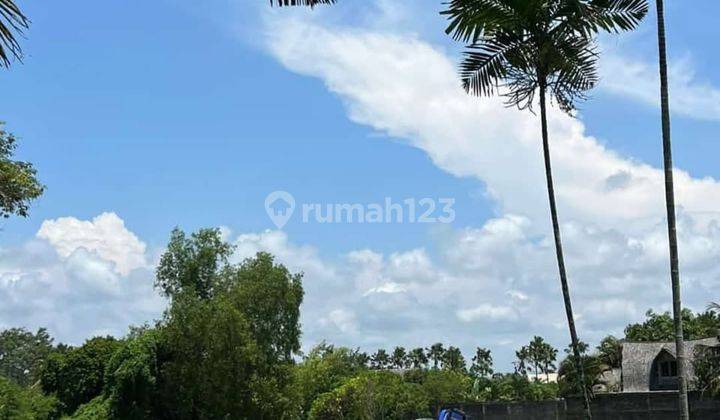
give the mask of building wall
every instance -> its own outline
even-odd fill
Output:
[[[633,420],[637,419],[668,420],[676,420],[678,416],[678,398],[676,392],[645,392],[643,393],[622,393],[600,394],[593,399],[591,408],[594,420]],[[461,409],[468,415],[468,420],[571,420],[583,418],[583,406],[581,398],[571,398],[565,400],[519,403],[460,404],[446,406]],[[698,393],[692,392],[690,396],[691,419],[696,420],[720,420],[720,399],[701,398]]]

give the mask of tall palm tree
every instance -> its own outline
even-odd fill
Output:
[[[9,67],[13,58],[18,60],[22,60],[22,50],[19,43],[16,38],[17,35],[22,35],[24,30],[29,27],[29,20],[12,0],[0,0],[0,67]]]
[[[664,14],[664,4],[662,0],[656,0],[658,28],[659,61],[660,73],[661,108],[664,167],[666,206],[668,226],[670,261],[670,267],[675,335],[676,355],[678,370],[678,386],[680,418],[684,420],[689,419],[689,409],[687,391],[687,379],[685,375],[687,369],[684,342],[682,320],[681,291],[680,285],[678,247],[677,240],[673,172],[669,101],[667,59]]]
[[[460,73],[465,90],[477,96],[490,96],[497,93],[505,97],[507,105],[530,110],[539,94],[542,142],[549,203],[561,286],[571,339],[581,383],[585,383],[578,346],[578,342],[566,272],[554,190],[547,122],[547,109],[548,94],[564,112],[572,113],[576,100],[585,99],[585,93],[595,85],[598,79],[596,68],[597,55],[593,36],[600,30],[615,32],[634,29],[647,13],[648,6],[645,0],[449,0],[447,11],[441,12],[451,21],[446,31],[456,40],[467,43],[465,58],[460,67]],[[583,385],[586,417],[591,418],[588,393]]]

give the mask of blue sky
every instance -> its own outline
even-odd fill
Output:
[[[510,350],[536,334],[548,336],[559,347],[566,341],[561,310],[548,310],[546,324],[527,322],[560,301],[547,243],[546,204],[532,146],[535,117],[506,109],[491,101],[478,104],[444,96],[451,67],[458,59],[459,47],[444,37],[439,3],[420,10],[385,0],[360,4],[343,1],[331,10],[270,10],[265,1],[187,2],[189,1],[126,2],[20,3],[33,22],[24,42],[26,61],[1,74],[5,101],[0,101],[0,119],[22,139],[19,156],[34,163],[48,189],[27,218],[2,221],[0,265],[5,310],[0,325],[47,326],[62,340],[75,341],[102,331],[122,334],[126,325],[153,318],[164,305],[150,291],[153,263],[175,225],[187,230],[222,225],[239,248],[239,257],[263,248],[277,253],[281,261],[306,273],[305,346],[326,338],[343,344],[367,347],[422,344],[429,339],[456,342],[468,353],[475,344],[492,347],[503,365],[508,367]],[[661,155],[655,85],[655,39],[653,13],[635,34],[601,37],[603,80],[574,120],[556,115],[556,153],[575,153],[558,157],[561,214],[570,245],[578,249],[570,274],[577,273],[581,334],[590,342],[639,318],[648,307],[667,308],[667,293],[634,299],[643,290],[665,284],[661,190],[656,189]],[[720,83],[712,34],[720,6],[709,0],[698,0],[691,9],[669,1],[668,21],[673,83],[673,130],[677,166],[686,172],[679,185],[687,236],[680,254],[688,261],[687,303],[699,310],[718,284],[720,198],[717,133],[720,126]],[[368,203],[413,198],[455,197],[456,221],[449,225],[399,224],[306,224],[295,218],[280,233],[265,214],[264,197],[274,190],[289,190],[299,202]],[[586,180],[613,177],[627,178],[628,194],[584,190]],[[447,109],[455,104],[478,114],[457,116],[431,107],[437,101]],[[99,326],[81,320],[98,311],[97,299],[108,299]],[[55,276],[63,277],[62,292],[37,297]],[[23,293],[35,293],[36,313],[20,310]],[[77,327],[52,325],[63,305],[76,305],[62,320]],[[139,308],[132,306],[136,296],[148,297]],[[48,258],[33,266],[34,252]],[[111,285],[95,285],[106,273]],[[597,282],[604,288],[582,287]]]

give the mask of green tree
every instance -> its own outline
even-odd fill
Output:
[[[529,360],[529,352],[527,346],[523,346],[515,352],[516,356],[516,360],[513,362],[515,373],[516,374],[526,377],[527,373],[527,367]]]
[[[625,340],[642,342],[649,341],[673,341],[675,332],[674,325],[674,320],[669,312],[657,313],[649,309],[645,314],[646,318],[642,323],[629,324],[625,329]],[[692,340],[715,336],[720,326],[720,316],[715,312],[710,310],[703,313],[694,314],[691,310],[684,308],[682,312],[683,323],[683,334],[687,339]]]
[[[387,371],[373,371],[359,375],[333,391],[322,395],[313,403],[309,419],[339,419],[343,418],[368,420],[377,419],[396,419],[426,417],[430,415],[428,396],[420,384],[404,382],[401,376]]]
[[[597,54],[593,37],[598,30],[615,31],[634,29],[648,12],[648,6],[644,0],[450,0],[446,11],[442,12],[450,21],[447,31],[454,39],[468,44],[460,72],[464,88],[470,93],[479,96],[489,96],[498,92],[505,97],[508,105],[525,109],[532,108],[537,92],[539,96],[542,141],[548,194],[558,268],[570,335],[578,362],[577,337],[564,259],[553,181],[547,119],[547,95],[556,101],[562,111],[572,113],[575,101],[585,98],[585,92],[594,87],[598,79],[596,68]],[[590,417],[589,398],[585,395],[586,416]]]
[[[442,360],[443,356],[445,353],[445,349],[442,343],[437,342],[439,343],[435,343],[428,348],[427,353],[428,358],[433,362],[433,369],[437,369],[439,364]]]
[[[201,298],[206,299],[212,296],[216,288],[221,287],[223,283],[218,280],[222,269],[228,267],[228,259],[233,250],[232,246],[223,241],[219,229],[202,229],[194,233],[188,238],[182,230],[176,228],[172,231],[166,252],[162,255],[156,271],[156,278],[155,285],[161,292],[165,296],[173,298],[182,291],[190,290]]]
[[[93,401],[92,406],[86,407],[81,411],[90,413],[100,410],[106,410],[108,418],[131,419],[162,418],[163,409],[159,392],[160,371],[163,361],[162,339],[161,332],[155,329],[148,329],[128,338],[107,362],[103,401]]]
[[[415,369],[419,369],[425,367],[429,361],[424,348],[419,347],[411,350],[408,354],[408,358],[410,366]]]
[[[301,414],[306,417],[309,413],[313,402],[320,395],[331,391],[339,387],[349,380],[367,369],[365,357],[359,351],[342,347],[338,348],[322,343],[310,351],[294,369],[294,385],[299,396],[301,408]]]
[[[167,417],[178,419],[205,419],[248,416],[261,418],[270,414],[261,404],[268,398],[272,398],[274,389],[272,382],[264,389],[265,379],[271,379],[274,372],[270,361],[266,359],[253,338],[250,325],[241,310],[242,302],[233,302],[230,297],[219,295],[211,299],[202,299],[189,293],[176,296],[168,313],[163,328],[163,340],[170,352],[168,359],[162,366],[162,374],[160,394]]]
[[[254,258],[247,259],[237,266],[227,270],[225,283],[229,284],[228,293],[235,302],[242,303],[239,307],[249,322],[255,339],[270,360],[291,361],[293,355],[300,351],[300,307],[304,294],[302,286],[303,273],[291,273],[283,264],[276,264],[272,255],[264,252],[258,252]]]
[[[238,266],[228,267],[208,277],[220,282],[223,287],[210,286],[214,292],[207,298],[199,297],[193,289],[176,294],[162,326],[164,344],[170,353],[162,368],[162,398],[167,404],[166,411],[170,417],[180,419],[244,418],[271,418],[280,413],[292,413],[295,407],[292,383],[293,355],[299,351],[299,307],[302,301],[301,274],[292,274],[283,266],[275,263],[270,254],[258,253],[255,258],[246,260]]]
[[[466,370],[466,362],[464,357],[460,349],[450,345],[443,355],[442,360],[442,365],[443,369],[452,371],[465,372]]]
[[[376,353],[371,356],[371,365],[373,369],[381,370],[387,368],[390,364],[390,357],[384,349],[378,349]]]
[[[407,365],[407,353],[404,347],[400,346],[394,348],[390,358],[391,360],[391,364],[394,368],[399,369],[404,369]]]
[[[697,346],[695,350],[693,361],[693,367],[695,374],[695,388],[700,391],[703,395],[707,395],[716,397],[720,395],[720,346],[711,347]]]
[[[433,369],[426,372],[422,381],[421,385],[428,397],[431,413],[436,414],[442,405],[453,402],[467,402],[471,400],[472,388],[473,381],[470,377],[459,371]]]
[[[36,333],[32,333],[23,328],[12,328],[0,332],[0,375],[9,379],[22,386],[28,386],[34,384],[38,379],[43,364],[53,349],[52,339],[44,328],[38,329]]]
[[[477,347],[476,352],[472,359],[472,365],[470,369],[470,374],[475,377],[487,377],[493,375],[493,361],[490,350],[482,347]]]
[[[614,336],[610,335],[602,339],[597,348],[598,352],[598,356],[601,362],[611,368],[620,368],[622,361],[622,343]]]
[[[663,0],[656,0],[659,55],[660,85],[662,132],[662,141],[663,147],[666,208],[668,227],[671,285],[673,306],[673,319],[678,371],[678,388],[680,419],[685,420],[689,419],[689,412],[686,377],[687,363],[684,346],[683,325],[680,278],[675,206],[670,116],[665,24]]]
[[[549,373],[553,373],[555,369],[555,362],[557,358],[557,350],[549,344],[541,337],[537,336],[536,335],[526,348],[527,360],[532,368],[535,375],[535,380],[538,381],[540,372],[546,374],[546,379],[549,379]]]
[[[0,377],[0,420],[48,420],[57,418],[58,414],[58,406],[57,402],[53,397],[44,395],[36,389],[23,387],[4,377]]]
[[[12,134],[4,130],[4,123],[0,121],[0,217],[7,218],[13,215],[27,218],[30,202],[38,198],[43,193],[45,188],[38,180],[36,176],[37,172],[31,163],[12,159],[17,146],[17,138]],[[6,54],[9,45],[4,37],[11,36],[2,31],[7,28],[2,24],[0,19],[0,66],[9,64]],[[0,12],[5,7],[15,7],[13,3],[8,0],[0,0]],[[5,15],[5,13],[0,13],[0,18]]]
[[[109,337],[96,337],[88,340],[80,347],[71,349],[63,353],[54,353],[49,356],[43,368],[40,378],[42,388],[45,392],[56,396],[62,405],[63,413],[72,413],[82,404],[86,403],[102,393],[105,380],[105,369],[108,361],[121,344],[118,340]]]
[[[23,54],[19,43],[15,35],[22,35],[24,30],[28,29],[30,21],[12,0],[0,0],[0,9],[3,13],[0,13],[0,67],[9,67],[12,59],[22,60]]]
[[[586,394],[592,395],[592,389],[593,385],[600,384],[599,379],[605,367],[598,356],[587,354],[588,344],[581,342],[577,344],[581,352],[580,363],[574,360],[575,356],[571,347],[565,348],[566,357],[560,364],[558,371],[558,378],[559,394],[564,397],[571,396],[576,396]],[[585,374],[581,377],[577,369],[577,365],[581,365]]]

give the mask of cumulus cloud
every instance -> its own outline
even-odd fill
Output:
[[[104,213],[89,221],[83,221],[73,217],[62,217],[57,219],[44,221],[36,237],[46,240],[56,249],[60,256],[66,258],[80,248],[96,253],[101,258],[114,264],[114,270],[122,275],[126,275],[134,269],[147,266],[145,256],[146,246],[133,233],[126,229],[124,222],[114,213]]]
[[[94,335],[112,334],[120,337],[127,332],[128,326],[151,322],[160,316],[165,303],[153,289],[153,269],[145,263],[145,244],[124,227],[123,220],[113,213],[105,213],[88,222],[68,217],[43,222],[35,238],[20,246],[0,249],[0,328],[21,326],[32,329],[45,326],[58,341],[77,344]]]

